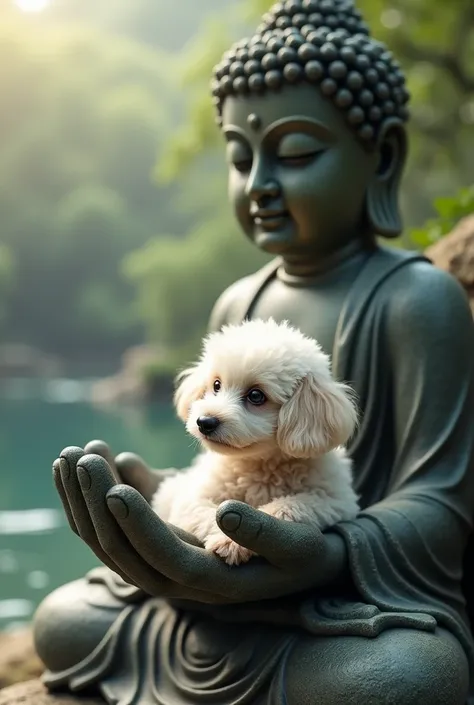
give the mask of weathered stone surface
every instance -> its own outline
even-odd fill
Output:
[[[432,260],[435,265],[455,276],[466,290],[470,299],[471,308],[474,315],[474,214],[461,220],[448,236],[444,237],[434,245],[427,249],[425,254]]]
[[[104,705],[104,701],[92,698],[78,698],[71,695],[50,695],[39,680],[34,680],[22,684],[18,684],[2,690],[0,690],[0,705]]]
[[[42,665],[34,650],[32,635],[30,630],[23,630],[19,632],[0,634],[0,689],[18,683],[31,679],[40,675],[43,669]]]

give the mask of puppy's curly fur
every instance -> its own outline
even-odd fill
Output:
[[[272,319],[247,321],[238,326],[227,326],[205,338],[201,360],[179,376],[175,400],[178,415],[186,423],[187,431],[201,442],[205,452],[198,455],[191,467],[163,481],[151,504],[161,518],[193,534],[229,564],[244,563],[253,555],[251,551],[235,543],[220,530],[216,522],[216,509],[221,502],[230,499],[243,501],[279,519],[315,524],[321,531],[341,520],[352,518],[358,513],[357,497],[352,486],[351,463],[343,447],[356,429],[357,413],[353,396],[348,386],[332,379],[329,359],[317,343],[285,322],[279,324]]]

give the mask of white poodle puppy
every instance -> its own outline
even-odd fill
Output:
[[[220,530],[216,522],[216,508],[224,501],[230,499],[240,500],[278,519],[313,524],[322,530],[341,520],[353,518],[358,513],[358,501],[352,485],[351,463],[342,447],[352,435],[357,423],[357,414],[350,388],[332,378],[329,359],[315,341],[305,336],[286,322],[278,324],[272,319],[247,321],[240,325],[227,326],[205,338],[201,359],[179,376],[175,400],[178,415],[186,424],[188,432],[200,441],[204,449],[190,467],[163,481],[152,501],[153,508],[162,519],[193,534],[230,565],[246,562],[254,553],[234,542]]]

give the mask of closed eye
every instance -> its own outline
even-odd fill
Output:
[[[252,167],[252,160],[242,160],[237,162],[233,162],[233,165],[236,170],[242,173],[249,173]]]
[[[279,162],[286,167],[303,167],[308,165],[315,161],[319,156],[323,154],[325,150],[316,151],[304,154],[287,156],[279,156]]]

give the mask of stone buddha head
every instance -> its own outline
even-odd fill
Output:
[[[229,166],[229,196],[242,229],[263,251],[284,256],[318,256],[330,254],[356,240],[373,240],[376,236],[397,237],[402,227],[398,204],[399,184],[407,152],[405,124],[408,117],[407,105],[409,97],[401,69],[385,46],[371,38],[366,25],[351,0],[286,0],[275,5],[264,17],[255,35],[234,45],[214,69],[212,88],[218,121],[226,141]]]

